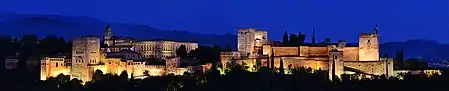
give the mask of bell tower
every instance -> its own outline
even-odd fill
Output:
[[[113,38],[112,40],[113,36],[112,31],[110,25],[108,25],[110,24],[106,25],[106,27],[104,31],[103,44],[107,46],[113,46]]]

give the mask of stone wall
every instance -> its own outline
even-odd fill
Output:
[[[40,78],[41,80],[45,80],[50,77],[55,77],[59,75],[60,74],[66,75],[70,75],[71,70],[71,66],[66,66],[64,62],[65,60],[65,58],[51,58],[45,57],[41,59],[41,73],[40,71],[41,76]]]
[[[309,67],[315,70],[321,69],[323,70],[327,70],[328,68],[328,61],[319,60],[315,60],[304,57],[275,57],[274,60],[274,66],[275,68],[279,68],[280,66],[280,59],[282,58],[283,62],[284,60],[283,64],[284,68],[293,68],[302,67],[309,68]],[[266,61],[264,60],[263,60],[261,61]]]
[[[328,56],[328,51],[329,51],[327,47],[320,47],[310,46],[308,47],[309,51],[308,49],[309,56]]]
[[[384,62],[384,66],[386,67],[386,73],[387,71],[386,75],[389,76],[394,76],[394,59],[392,58],[379,58],[381,59],[379,60]]]
[[[387,70],[386,69],[387,66],[386,66],[384,61],[346,61],[345,63],[344,61],[344,66],[347,67],[359,70],[366,73],[375,75],[379,75],[386,74]]]
[[[300,52],[300,56],[309,56],[309,47],[307,46],[300,46],[299,48]]]
[[[240,52],[222,52],[220,53],[220,57],[221,61],[220,59],[222,67],[226,68],[227,66],[227,64],[232,63],[230,62],[236,59],[240,59],[241,58],[240,56]]]
[[[299,54],[299,48],[297,47],[271,47],[273,48],[274,56],[298,56]]]
[[[341,51],[334,50],[330,52],[329,57],[330,55],[329,60],[329,65],[328,63],[329,70],[328,68],[329,75],[329,79],[332,80],[333,80],[334,75],[335,76],[340,77],[344,72],[343,56],[343,52]]]
[[[347,61],[358,61],[359,57],[358,59],[359,52],[358,47],[346,47],[341,51],[343,51],[343,55],[344,59],[342,60]]]

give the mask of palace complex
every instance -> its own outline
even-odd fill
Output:
[[[44,57],[41,60],[41,80],[45,80],[50,77],[54,77],[60,74],[69,75],[72,79],[75,78],[79,79],[85,82],[91,80],[93,75],[96,70],[100,70],[104,73],[108,73],[120,75],[125,70],[130,77],[133,76],[137,77],[146,75],[159,76],[170,74],[181,75],[185,72],[190,72],[195,69],[202,69],[204,65],[202,66],[192,66],[180,67],[180,58],[176,56],[176,49],[183,45],[186,47],[187,52],[198,48],[198,43],[188,42],[184,42],[161,40],[138,40],[128,37],[116,37],[112,35],[111,29],[108,24],[105,30],[105,34],[102,42],[99,37],[91,36],[87,36],[73,39],[72,51],[71,55]],[[144,74],[145,71],[149,74]]]
[[[238,28],[238,43],[237,47],[238,51],[230,52],[220,52],[221,64],[223,68],[233,65],[239,65],[246,66],[248,70],[255,69],[264,66],[273,69],[286,69],[288,74],[288,69],[299,67],[306,67],[315,70],[328,70],[330,79],[343,74],[359,74],[367,76],[378,76],[382,75],[389,76],[394,76],[393,63],[393,58],[379,58],[379,48],[378,27],[376,26],[374,33],[361,33],[357,44],[346,43],[342,39],[336,43],[315,43],[315,31],[313,31],[312,43],[284,44],[273,42],[268,40],[267,32],[253,28]],[[43,57],[41,60],[41,80],[45,80],[50,77],[54,77],[60,74],[69,75],[72,79],[76,78],[86,82],[92,80],[93,75],[96,70],[100,70],[104,73],[109,73],[118,75],[125,71],[132,76],[136,77],[147,76],[161,76],[169,74],[181,75],[185,72],[200,71],[210,70],[211,64],[194,66],[180,66],[180,58],[176,56],[176,49],[183,45],[186,47],[187,52],[194,50],[198,47],[198,43],[161,40],[138,40],[128,37],[119,37],[113,36],[111,29],[108,24],[105,30],[102,42],[99,37],[91,36],[87,36],[73,39],[72,51],[71,55]],[[18,62],[12,59],[7,62],[7,68],[15,68],[14,64]],[[429,73],[434,73],[434,71],[423,71]],[[406,74],[409,71],[399,71]]]
[[[363,33],[359,35],[359,40],[358,45],[351,45],[347,44],[342,40],[338,41],[338,43],[306,43],[291,45],[281,45],[277,43],[270,42],[267,37],[267,32],[255,29],[256,28],[242,28],[238,29],[238,51],[232,52],[221,52],[221,62],[224,67],[230,64],[238,64],[246,66],[250,69],[262,66],[265,66],[270,68],[279,69],[280,65],[286,69],[297,67],[304,67],[316,70],[320,69],[329,71],[329,78],[332,78],[334,75],[339,76],[342,74],[351,74],[355,73],[370,76],[379,75],[393,76],[393,59],[389,58],[379,58],[379,52],[378,31],[377,25],[375,33]]]

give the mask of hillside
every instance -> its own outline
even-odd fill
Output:
[[[202,44],[209,45],[218,45],[223,46],[236,45],[236,36],[231,34],[219,35],[212,34],[210,35],[195,33],[179,30],[163,30],[144,25],[134,24],[127,24],[111,22],[106,22],[92,18],[88,17],[76,17],[53,15],[36,15],[26,14],[4,13],[0,13],[0,34],[8,35],[21,36],[25,34],[35,34],[41,37],[52,34],[65,37],[66,39],[70,39],[76,37],[87,35],[103,35],[104,28],[106,24],[110,24],[113,31],[114,35],[123,36],[131,36],[137,39],[155,39],[184,40],[191,40],[196,41]]]
[[[421,57],[429,61],[442,60],[449,60],[449,57],[447,53],[445,52],[449,51],[449,45],[447,44],[443,44],[436,41],[431,40],[415,39],[414,40],[410,40],[402,42],[391,42],[385,43],[380,45],[380,49],[381,55],[385,54],[386,53],[391,56],[395,56],[396,51],[400,50],[402,47],[404,50],[404,56],[407,58],[417,57]]]
[[[219,45],[223,47],[232,47],[235,51],[237,43],[237,39],[236,35],[230,34],[221,35],[209,34],[211,35],[195,33],[179,30],[164,30],[145,25],[133,24],[127,24],[111,22],[106,22],[88,17],[79,17],[67,16],[51,15],[21,14],[0,12],[0,35],[8,35],[21,36],[25,34],[35,34],[41,37],[52,34],[65,37],[67,39],[87,35],[103,35],[104,28],[106,24],[111,24],[114,35],[125,36],[131,36],[137,39],[160,39],[197,41],[202,45]],[[396,51],[404,47],[406,58],[417,57],[422,57],[428,60],[448,60],[449,58],[445,52],[449,50],[449,45],[430,40],[412,40],[401,42],[388,42],[380,45],[380,55],[384,55],[386,53],[391,56],[395,56]]]

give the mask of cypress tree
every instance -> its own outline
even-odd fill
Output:
[[[283,36],[283,42],[282,40],[283,43],[281,44],[287,45],[285,44],[289,44],[289,37],[286,29],[285,32]]]
[[[284,70],[284,66],[282,58],[280,60],[280,67],[279,65],[280,74],[284,74],[285,73]]]

